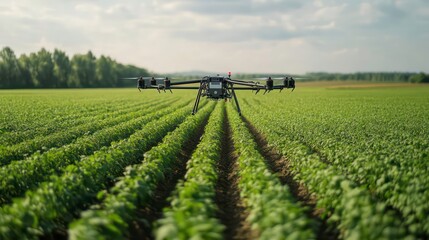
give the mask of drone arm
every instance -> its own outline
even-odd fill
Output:
[[[171,89],[199,89],[199,87],[195,86],[172,86],[169,88],[167,88],[163,85],[151,85],[145,88],[159,89],[163,89],[165,88],[166,90]]]
[[[193,86],[195,87],[191,86],[172,86],[168,89],[199,89],[199,87]]]
[[[242,80],[232,79],[228,79],[235,82],[249,83],[253,83],[257,84],[257,82],[249,80]]]
[[[170,85],[172,86],[173,85],[181,85],[188,84],[201,83],[202,80],[200,79],[198,80],[191,80],[185,81],[173,82],[172,81]]]
[[[229,79],[226,81],[232,84],[235,84],[244,86],[255,87],[262,86],[258,84],[259,83],[249,82],[242,81],[232,80]]]
[[[251,90],[253,91],[258,90],[265,89],[265,86],[262,86],[258,85],[260,86],[245,87],[234,87],[235,90]]]

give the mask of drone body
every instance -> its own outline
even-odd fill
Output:
[[[237,80],[231,79],[231,74],[229,71],[228,77],[218,76],[205,76],[200,79],[183,81],[172,82],[168,77],[162,78],[147,77],[127,78],[128,79],[137,79],[137,88],[139,89],[155,88],[159,92],[168,90],[172,93],[172,89],[198,89],[197,97],[194,106],[192,113],[193,114],[197,113],[199,102],[201,97],[206,97],[209,99],[213,99],[218,100],[223,99],[227,100],[228,99],[234,98],[239,113],[241,116],[241,112],[235,91],[236,90],[249,90],[256,91],[256,95],[260,90],[264,90],[264,94],[278,88],[281,92],[285,88],[292,88],[292,92],[295,88],[295,80],[291,77],[287,77],[281,78],[282,84],[278,85],[274,85],[274,80],[269,76],[266,80],[266,84],[262,84],[258,82],[252,81]],[[178,86],[181,85],[187,85],[189,84],[193,84],[193,86]],[[194,85],[199,84],[199,87]]]

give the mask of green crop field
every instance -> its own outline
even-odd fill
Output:
[[[186,90],[159,94],[154,90],[145,90],[140,93],[134,89],[50,90],[0,90],[0,239],[267,239],[428,239],[429,233],[429,85],[337,83],[297,84],[297,90],[254,95],[250,92],[237,92],[243,114],[239,117],[233,102],[202,100],[197,115],[190,115],[197,91]]]

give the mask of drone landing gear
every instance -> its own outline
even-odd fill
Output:
[[[203,84],[201,84],[198,91],[195,103],[193,108],[192,115],[195,115],[198,109],[198,107],[200,100],[202,91],[205,85]]]
[[[198,91],[197,95],[192,112],[192,115],[194,115],[197,113],[199,104],[201,98],[202,92],[205,88],[206,87],[205,83],[202,83],[199,88]],[[231,92],[228,94],[232,95],[236,104],[237,110],[239,114],[240,117],[241,115],[241,111],[235,91],[232,84],[230,86]],[[225,98],[225,101],[229,100],[227,99],[229,98]]]
[[[233,95],[237,108],[237,110],[239,114],[239,116],[241,116],[241,112],[237,98],[234,90],[233,86],[231,86],[232,95]]]

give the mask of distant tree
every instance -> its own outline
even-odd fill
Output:
[[[19,65],[21,74],[21,78],[24,85],[23,84],[22,88],[29,88],[34,87],[34,83],[31,74],[32,65],[29,57],[24,54],[22,54],[19,58]]]
[[[22,84],[20,80],[21,75],[18,61],[12,49],[8,47],[4,47],[0,52],[0,87],[3,88],[14,88],[22,86]]]
[[[305,77],[307,77],[311,80],[337,80],[346,81],[350,80],[355,81],[363,81],[384,82],[405,82],[415,73],[403,72],[368,72],[346,73],[336,73],[316,72],[306,73]]]
[[[109,57],[102,55],[101,54],[100,58],[97,59],[96,64],[96,78],[97,82],[96,86],[99,87],[107,87],[116,86],[117,84],[118,74],[116,70],[116,62],[114,61]]]
[[[56,49],[51,53],[43,48],[36,53],[31,53],[28,55],[23,54],[17,59],[11,48],[5,47],[0,52],[0,88],[29,88],[34,87],[45,88],[68,87],[121,87],[134,85],[134,81],[124,81],[118,80],[122,77],[126,77],[149,76],[149,72],[145,69],[130,65],[124,65],[119,63],[107,56],[102,55],[98,60],[90,50],[85,54],[76,54],[70,59],[63,51]]]
[[[78,86],[85,87],[93,87],[95,86],[96,68],[96,59],[94,55],[93,55],[91,51],[88,51],[88,53],[83,55],[82,54],[78,54],[74,55],[71,61],[72,69],[72,82],[77,83],[79,83]]]
[[[36,87],[46,88],[55,87],[56,84],[53,72],[54,66],[51,53],[46,50],[47,49],[42,48],[39,52],[35,53],[31,53],[29,58],[30,60],[31,68],[30,72],[34,83]]]
[[[53,75],[54,73],[55,83],[56,81],[55,87],[67,87],[68,81],[71,71],[71,66],[69,57],[67,56],[65,52],[61,51],[62,50],[55,49],[52,55],[52,59],[54,64]]]
[[[129,65],[117,64],[116,66],[117,76],[118,74],[118,79],[124,77],[131,77],[146,76],[150,76],[149,72],[145,69],[136,67],[137,66]],[[130,86],[136,83],[132,82],[132,81],[121,80],[123,81],[118,81],[116,86],[119,87]]]
[[[429,75],[426,74],[422,72],[421,73],[412,75],[409,79],[410,82],[415,83],[429,83]]]

